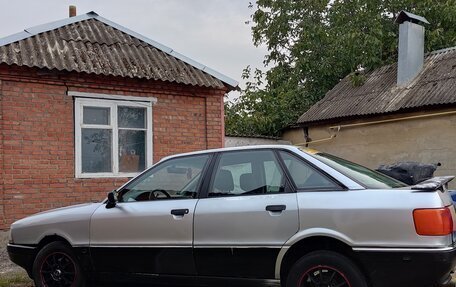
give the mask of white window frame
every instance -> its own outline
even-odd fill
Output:
[[[69,92],[68,96],[75,96],[75,178],[105,178],[128,177],[132,177],[136,176],[142,172],[119,172],[118,139],[117,106],[136,107],[146,108],[146,155],[146,169],[153,165],[153,148],[152,105],[156,102],[156,98],[147,98],[111,95],[92,94],[76,92]],[[101,128],[106,129],[109,125],[87,125],[83,123],[83,106],[96,107],[110,107],[110,123],[109,127],[112,131],[112,151],[111,158],[112,172],[86,173],[82,173],[82,145],[81,141],[83,128]]]

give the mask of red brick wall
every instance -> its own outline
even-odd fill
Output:
[[[223,123],[223,96],[226,91],[221,89],[201,88],[155,81],[146,81],[99,76],[44,71],[36,69],[15,67],[0,65],[0,172],[2,179],[0,190],[0,229],[8,228],[10,223],[27,215],[48,209],[83,202],[103,199],[107,191],[111,190],[125,182],[127,178],[87,179],[76,179],[74,175],[74,99],[67,95],[67,91],[74,91],[151,97],[156,97],[158,101],[153,107],[153,157],[154,163],[166,155],[209,148],[222,147],[224,134]]]

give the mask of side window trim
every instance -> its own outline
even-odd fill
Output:
[[[212,176],[214,163],[218,157],[218,153],[210,153],[207,161],[202,171],[202,176],[200,177],[197,189],[197,199],[204,198],[208,191],[208,189],[204,187],[207,185],[208,178]]]
[[[292,193],[296,193],[298,189],[297,188],[288,171],[282,158],[281,157],[278,149],[274,149],[276,150],[273,150],[274,155],[279,164],[279,166],[285,176],[285,189],[290,188],[291,188],[292,192]]]
[[[205,198],[209,198],[208,193],[209,195],[209,190],[212,186],[215,178],[216,170],[215,170],[218,165],[220,161],[221,154],[222,153],[218,152],[213,154],[210,164],[208,165],[208,169],[202,182],[200,191],[199,195],[201,195],[197,198],[201,199]]]
[[[292,184],[293,188],[298,192],[315,191],[345,191],[349,189],[336,179],[310,162],[303,158],[296,155],[288,150],[284,149],[276,149],[277,156],[281,159],[279,161],[282,166],[282,168],[287,175],[288,178]],[[280,152],[284,152],[295,158],[300,161],[304,162],[304,163],[329,180],[341,189],[325,188],[298,188],[290,174],[280,153]]]

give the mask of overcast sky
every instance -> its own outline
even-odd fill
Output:
[[[93,11],[106,18],[167,46],[240,82],[242,87],[241,72],[248,65],[255,67],[262,67],[262,62],[267,50],[263,47],[257,49],[252,43],[250,26],[245,24],[253,10],[248,8],[250,0],[72,0],[0,0],[0,38],[19,32],[27,28],[68,17],[68,5],[76,5],[78,15]]]

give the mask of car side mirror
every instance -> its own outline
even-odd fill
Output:
[[[116,206],[116,201],[114,191],[112,191],[108,193],[108,198],[106,206],[107,210],[108,209],[112,208]]]

